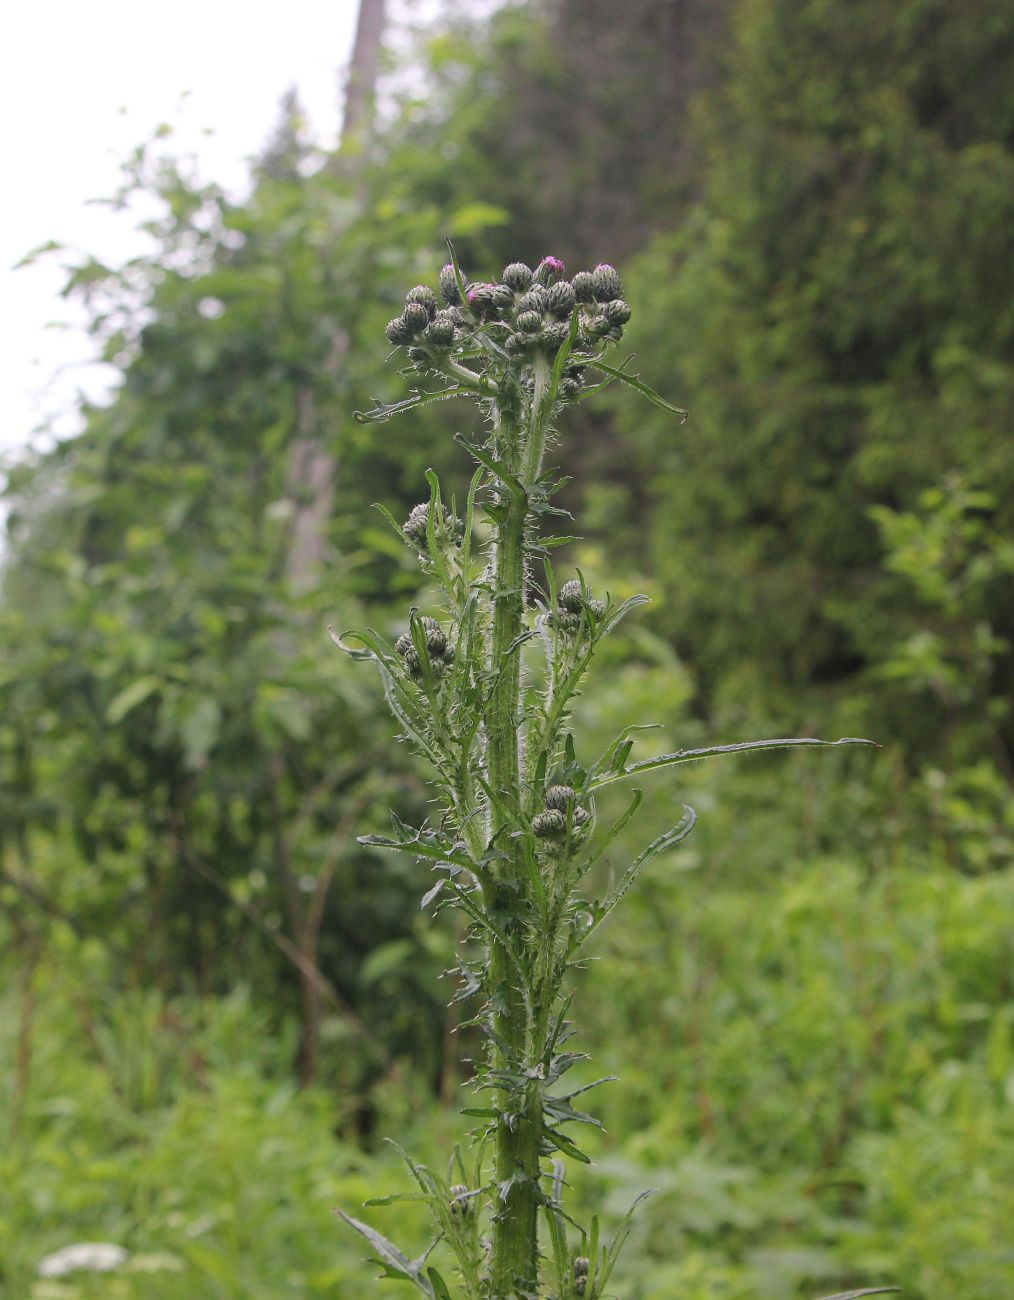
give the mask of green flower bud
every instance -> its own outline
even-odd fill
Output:
[[[411,330],[413,336],[419,334],[429,323],[430,315],[426,307],[419,303],[412,302],[406,305],[402,318],[405,322],[407,328]]]
[[[533,281],[533,272],[528,266],[520,262],[508,264],[501,276],[503,284],[515,292],[524,292],[530,287]]]
[[[435,619],[428,617],[422,617],[421,624],[426,636],[427,649],[432,656],[443,656],[448,647],[446,636],[441,626]]]
[[[465,1185],[458,1184],[450,1186],[449,1190],[451,1197],[449,1208],[452,1216],[462,1218],[470,1217],[473,1207],[472,1201],[468,1194],[470,1189]]]
[[[437,347],[448,347],[453,344],[455,335],[455,326],[451,321],[438,315],[431,323],[425,332],[424,337],[427,342]]]
[[[547,615],[547,621],[553,626],[558,627],[560,631],[566,634],[576,633],[580,629],[582,622],[581,613],[577,613],[561,608]]]
[[[574,1294],[578,1297],[583,1297],[586,1293],[587,1284],[590,1267],[590,1260],[586,1257],[580,1256],[575,1258],[573,1265]]]
[[[402,633],[397,639],[395,643],[395,648],[404,658],[415,654],[413,641],[410,633]]]
[[[602,308],[602,313],[612,326],[622,326],[629,322],[631,315],[631,309],[627,303],[621,299],[615,299],[605,303]]]
[[[547,292],[547,306],[550,313],[562,319],[570,317],[576,304],[576,296],[572,285],[564,279],[550,286]]]
[[[541,285],[535,285],[521,298],[518,304],[518,313],[533,312],[544,313],[547,309],[547,292]]]
[[[607,318],[603,315],[597,315],[590,320],[587,324],[588,331],[593,338],[600,338],[606,335],[613,328]]]
[[[424,348],[416,347],[409,347],[407,352],[410,359],[418,363],[425,363],[429,361],[429,355]]]
[[[555,322],[545,327],[542,340],[554,350],[563,345],[569,337],[570,327],[567,322]]]
[[[439,283],[440,293],[445,303],[451,306],[461,305],[462,301],[453,264],[446,264],[439,273]]]
[[[397,346],[401,346],[410,342],[414,336],[414,331],[403,316],[399,316],[388,322],[385,332],[389,341]]]
[[[592,303],[595,299],[594,278],[591,273],[582,271],[576,274],[571,282],[575,293],[576,301],[583,303]]]
[[[430,663],[430,667],[434,677],[439,681],[446,676],[452,667],[453,655],[452,647],[448,647],[447,653],[443,656],[431,658]]]
[[[606,614],[606,604],[602,600],[593,598],[587,602],[587,607],[596,619],[600,619]]]
[[[429,509],[429,503],[420,503],[412,508],[408,519],[402,527],[405,534],[420,545],[424,545],[426,541]]]
[[[581,384],[575,379],[570,377],[566,377],[561,380],[559,387],[559,396],[565,400],[572,400],[578,396],[581,390]]]
[[[589,823],[591,815],[586,809],[580,806],[575,806],[571,815],[571,821],[572,827],[575,832],[579,831]]]
[[[550,809],[536,815],[532,820],[532,829],[535,835],[541,838],[555,838],[563,835],[566,830],[566,819],[565,814],[555,809]]]
[[[572,578],[563,584],[558,593],[558,602],[561,607],[575,613],[579,613],[583,610],[585,602],[580,581]]]
[[[536,311],[523,311],[517,318],[517,325],[519,330],[529,334],[533,334],[537,333],[541,330],[543,322],[543,318],[541,313]]]
[[[576,792],[572,787],[564,785],[557,785],[547,788],[545,795],[545,803],[548,808],[565,812],[574,802],[576,798]]]
[[[426,309],[429,319],[435,315],[437,308],[436,297],[432,289],[424,285],[417,285],[410,290],[406,296],[406,304],[417,304],[422,306]]]
[[[595,298],[601,303],[620,298],[622,293],[622,284],[619,276],[615,268],[608,264],[599,264],[592,273]]]
[[[496,285],[493,290],[492,299],[494,304],[501,312],[505,312],[514,306],[514,291],[505,285]]]
[[[430,506],[427,501],[414,506],[403,528],[404,534],[421,546],[425,546],[427,539],[427,528]],[[459,518],[443,508],[437,523],[438,538],[441,530],[453,544],[459,544],[463,536],[463,524]]]
[[[520,355],[526,351],[533,341],[531,337],[518,333],[512,333],[506,340],[504,345],[508,353],[515,356]]]

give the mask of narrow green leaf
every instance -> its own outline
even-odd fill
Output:
[[[582,540],[580,537],[571,535],[562,535],[558,536],[550,536],[541,538],[538,542],[532,549],[535,551],[547,551],[560,548],[575,542]]]
[[[450,1292],[446,1283],[435,1267],[431,1266],[427,1269],[427,1275],[432,1286],[436,1300],[453,1300]]]
[[[475,504],[475,498],[482,481],[482,467],[476,470],[471,480],[466,500],[466,511],[461,556],[462,570],[468,574],[471,554]]]
[[[461,297],[463,305],[467,307],[468,303],[467,296],[467,285],[460,266],[455,249],[450,238],[445,235],[445,241],[447,246],[451,264],[454,270],[455,278],[459,293]]]
[[[620,1252],[630,1232],[633,1215],[640,1204],[659,1189],[649,1188],[638,1195],[621,1221],[604,1256],[601,1273],[596,1279],[595,1295],[600,1295],[614,1268]]]
[[[582,874],[590,868],[595,862],[599,860],[608,847],[620,833],[634,815],[643,798],[643,793],[638,789],[634,789],[630,803],[625,811],[613,824],[609,830],[593,848],[590,855],[581,866]]]
[[[524,500],[526,496],[524,488],[503,463],[497,460],[482,448],[466,439],[460,435],[456,435],[456,440],[519,500]]]
[[[416,544],[406,534],[402,526],[387,507],[381,503],[373,503],[373,508],[380,512],[403,545],[414,551],[418,549]]]

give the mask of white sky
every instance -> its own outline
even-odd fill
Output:
[[[279,98],[296,83],[316,140],[332,144],[339,124],[341,75],[351,51],[358,0],[245,0],[175,0],[171,6],[118,0],[25,0],[6,8],[0,63],[0,118],[2,122],[4,199],[0,207],[0,455],[29,445],[33,428],[56,415],[56,431],[69,434],[80,426],[73,410],[79,390],[96,399],[109,390],[106,371],[85,364],[94,352],[72,307],[60,299],[59,255],[17,272],[10,269],[28,250],[52,239],[118,262],[140,249],[129,215],[86,204],[89,199],[111,195],[119,183],[119,160],[163,122],[174,124],[179,152],[197,152],[207,179],[241,190],[246,176],[245,160],[259,150],[277,119]],[[71,328],[46,328],[53,322],[72,322]]]

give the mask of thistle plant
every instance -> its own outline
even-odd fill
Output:
[[[469,1085],[480,1097],[462,1113],[478,1122],[469,1153],[454,1151],[446,1178],[405,1157],[418,1191],[432,1211],[436,1238],[422,1257],[412,1260],[373,1228],[340,1212],[370,1243],[386,1276],[408,1281],[433,1300],[526,1297],[591,1300],[604,1295],[629,1223],[629,1214],[610,1244],[601,1244],[596,1220],[581,1228],[564,1208],[565,1161],[586,1162],[573,1127],[596,1122],[578,1097],[606,1080],[569,1088],[565,1076],[584,1056],[571,1047],[571,979],[586,945],[651,861],[676,847],[695,826],[689,806],[630,862],[615,868],[603,894],[589,888],[590,873],[637,812],[642,792],[633,788],[626,809],[608,826],[597,819],[598,792],[713,755],[790,746],[865,743],[851,740],[777,739],[683,750],[638,760],[633,753],[637,725],[627,727],[591,761],[577,752],[572,725],[580,693],[599,645],[646,597],[618,601],[593,592],[580,572],[561,581],[550,559],[554,549],[573,539],[547,533],[546,520],[566,513],[552,504],[562,479],[544,463],[564,410],[614,383],[623,383],[675,417],[686,417],[629,371],[606,360],[631,316],[617,271],[606,263],[568,278],[559,258],[507,265],[498,283],[467,282],[453,253],[439,276],[439,292],[417,285],[386,329],[389,342],[406,351],[414,390],[405,400],[356,415],[363,422],[377,422],[452,397],[472,398],[480,410],[482,433],[458,440],[477,465],[460,518],[428,471],[429,496],[402,522],[384,513],[439,595],[429,615],[412,608],[393,642],[373,629],[334,636],[343,651],[374,663],[402,737],[431,767],[438,812],[426,826],[412,829],[395,817],[393,837],[365,836],[360,842],[414,855],[437,874],[422,907],[460,909],[467,921],[456,999],[469,999],[488,1046]],[[443,1241],[454,1271],[431,1255]]]

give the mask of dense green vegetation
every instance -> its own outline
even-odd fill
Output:
[[[25,1298],[356,1296],[381,1286],[330,1212],[404,1187],[385,1134],[433,1162],[460,1136],[452,1105],[476,1045],[442,983],[455,936],[417,908],[432,880],[423,865],[369,852],[354,834],[384,829],[388,806],[421,819],[430,791],[408,768],[372,686],[326,644],[325,624],[394,626],[419,594],[417,575],[370,502],[406,515],[427,464],[462,496],[466,466],[444,433],[449,411],[380,433],[354,425],[351,411],[399,394],[382,333],[412,279],[433,279],[449,232],[470,267],[496,272],[508,253],[620,259],[636,314],[628,337],[645,378],[693,412],[680,429],[621,397],[575,412],[559,451],[585,538],[558,555],[620,598],[644,588],[654,605],[609,646],[583,724],[603,742],[634,716],[662,727],[643,741],[663,748],[760,732],[875,735],[881,752],[755,758],[646,792],[645,818],[688,799],[701,819],[686,848],[655,863],[627,908],[600,936],[579,1007],[595,1075],[610,1073],[587,1198],[615,1217],[645,1185],[661,1189],[641,1210],[615,1285],[625,1300],[754,1300],[896,1281],[916,1300],[1003,1300],[1014,1292],[1014,825],[1012,411],[1014,18],[1000,1],[830,5],[821,0],[629,1],[621,25],[609,0],[535,0],[428,38],[408,95],[359,164],[314,155],[290,123],[267,149],[248,201],[231,201],[150,144],[131,162],[125,184],[161,198],[150,255],[123,268],[79,263],[68,287],[92,308],[97,344],[124,378],[111,406],[87,411],[83,435],[11,469],[0,617],[0,1062],[0,1295]],[[41,1256],[87,1239],[122,1243],[133,1257],[120,1273],[36,1279]],[[326,537],[313,565],[293,565],[309,502],[298,448],[331,458]],[[423,1218],[401,1205],[371,1212],[384,1232],[423,1245]]]

